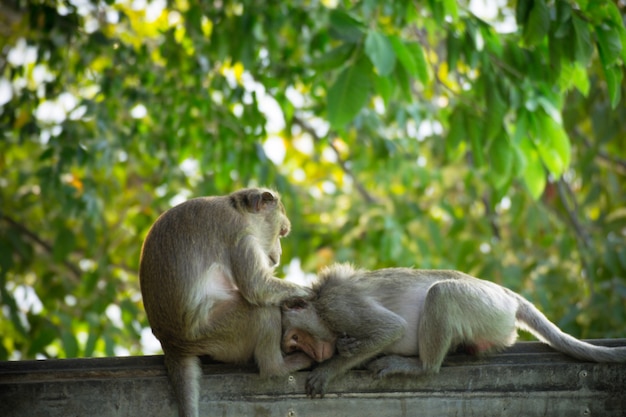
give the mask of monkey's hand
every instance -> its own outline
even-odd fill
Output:
[[[313,289],[309,288],[310,287],[298,286],[294,286],[289,297],[287,298],[299,298],[307,300],[312,300],[315,296],[316,294]]]
[[[306,392],[308,396],[315,399],[317,395],[319,398],[323,398],[327,390],[328,384],[331,378],[331,372],[326,368],[322,367],[318,367],[312,371],[307,379],[305,387]]]
[[[338,338],[336,342],[336,348],[340,356],[350,357],[356,354],[360,349],[362,345],[362,341],[359,339],[345,335]]]

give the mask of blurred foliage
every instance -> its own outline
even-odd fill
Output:
[[[142,239],[157,216],[172,205],[192,196],[223,194],[244,186],[268,185],[282,192],[294,232],[284,242],[284,263],[297,258],[307,273],[339,260],[365,267],[408,266],[458,269],[505,285],[529,298],[567,332],[582,338],[626,337],[626,112],[623,77],[626,58],[625,2],[618,0],[423,1],[321,0],[188,2],[7,0],[0,4],[0,358],[67,357],[142,353],[140,335],[147,327],[136,274]]]

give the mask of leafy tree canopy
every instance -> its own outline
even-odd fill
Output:
[[[137,270],[141,242],[154,219],[171,205],[193,196],[223,194],[244,186],[268,185],[282,192],[294,231],[284,243],[284,261],[297,260],[306,273],[338,260],[369,268],[400,266],[459,269],[502,284],[526,295],[568,332],[580,337],[626,336],[626,112],[623,77],[626,58],[625,6],[622,1],[603,0],[381,1],[184,1],[9,0],[0,4],[0,216],[0,359],[108,355],[141,352],[147,325],[138,289]]]

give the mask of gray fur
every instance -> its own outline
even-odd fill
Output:
[[[307,382],[307,394],[323,396],[330,380],[358,365],[369,362],[368,367],[378,375],[403,374],[419,375],[437,373],[447,353],[458,346],[463,346],[476,353],[486,353],[499,350],[514,344],[517,338],[517,328],[525,329],[556,349],[580,359],[601,362],[626,362],[626,348],[613,348],[599,347],[578,340],[562,332],[530,303],[516,293],[494,283],[476,278],[458,271],[393,268],[372,271],[356,270],[347,265],[335,265],[322,272],[313,287],[318,296],[306,307],[290,313],[283,307],[283,329],[303,328],[302,323],[309,323],[307,331],[315,337],[331,332],[337,336],[336,346],[338,354],[314,369]],[[325,328],[311,329],[311,316],[318,316]]]
[[[281,333],[281,315],[278,306],[284,299],[310,296],[310,290],[274,277],[274,269],[281,257],[280,238],[289,232],[290,224],[278,194],[266,189],[243,189],[227,196],[195,198],[172,208],[159,217],[147,235],[142,250],[139,275],[144,305],[153,332],[160,341],[165,354],[165,361],[178,403],[180,417],[198,417],[199,379],[202,372],[197,355],[207,355],[224,362],[247,362],[255,358],[262,376],[284,375],[292,371],[310,366],[312,361],[302,353],[284,358],[280,349]]]

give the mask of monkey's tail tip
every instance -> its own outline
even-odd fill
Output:
[[[551,322],[537,309],[532,304],[521,298],[520,306],[517,312],[516,317],[519,323],[527,330],[539,339],[556,349],[571,356],[581,360],[604,363],[621,363],[626,362],[626,347],[613,347],[597,346],[577,339],[561,331],[556,325]]]

